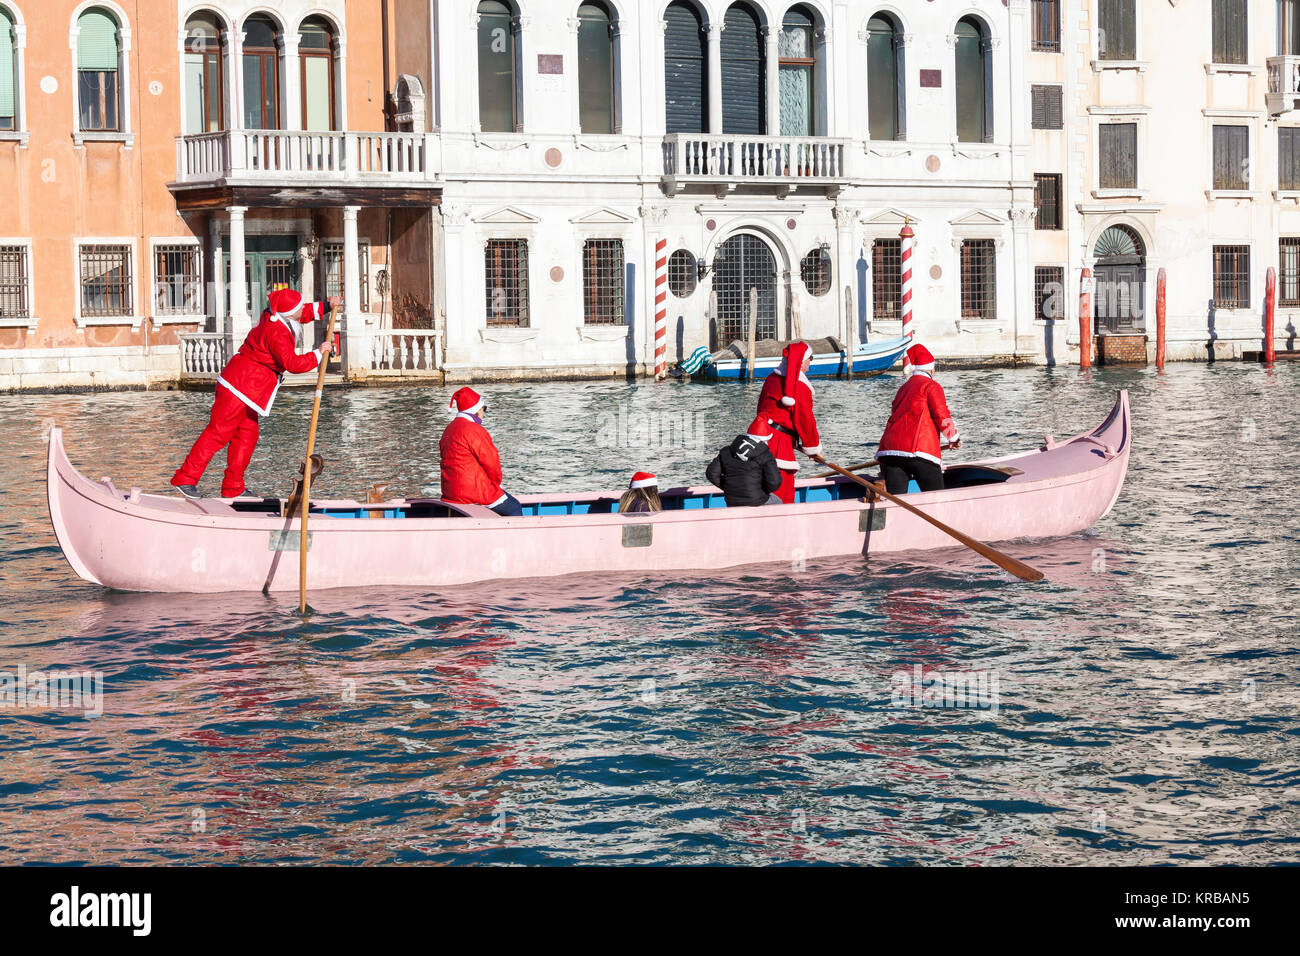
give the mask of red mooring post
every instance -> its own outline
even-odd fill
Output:
[[[1275,320],[1277,277],[1275,268],[1271,266],[1267,269],[1266,278],[1264,344],[1263,358],[1265,363],[1272,364],[1275,360]]]
[[[1165,364],[1166,352],[1166,271],[1163,267],[1158,270],[1157,281],[1156,310],[1156,350],[1155,363],[1158,370],[1162,370]]]
[[[1092,273],[1090,269],[1086,267],[1082,269],[1079,304],[1080,351],[1079,368],[1088,369],[1091,365],[1091,353],[1092,349],[1091,336],[1092,311],[1091,304]]]

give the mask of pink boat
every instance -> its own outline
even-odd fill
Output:
[[[410,497],[370,506],[353,501],[311,501],[307,585],[312,589],[385,586],[436,587],[496,579],[543,577],[586,572],[663,572],[718,569],[767,562],[785,562],[803,568],[822,557],[957,547],[951,537],[894,504],[864,501],[862,485],[838,477],[798,481],[795,504],[729,509],[713,486],[673,488],[660,493],[666,510],[652,514],[617,514],[620,491],[520,496],[524,517],[501,518],[485,507]],[[281,516],[277,499],[191,499],[118,490],[108,477],[95,482],[78,473],[65,455],[60,429],[51,429],[47,477],[49,510],[58,542],[75,573],[87,581],[120,590],[158,592],[292,591],[298,588],[300,521]],[[1131,444],[1128,392],[1121,391],[1107,419],[1092,431],[1024,453],[945,468],[945,490],[908,495],[909,502],[956,529],[985,542],[1066,536],[1084,530],[1110,511],[1123,486]]]

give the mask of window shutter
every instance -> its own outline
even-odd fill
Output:
[[[1100,125],[1100,188],[1132,188],[1136,186],[1136,124],[1113,123]]]
[[[116,22],[106,14],[98,10],[92,10],[82,14],[78,21],[78,68],[82,70],[105,71],[117,71],[119,62],[117,27]]]
[[[1238,64],[1247,62],[1247,29],[1248,23],[1247,0],[1212,0],[1213,40],[1213,61],[1217,63],[1227,63]]]
[[[707,107],[706,44],[699,19],[692,8],[674,2],[663,14],[666,27],[664,37],[665,57],[666,129],[668,133],[701,133],[707,128]]]
[[[1061,87],[1052,85],[1033,85],[1031,91],[1032,127],[1036,129],[1057,130],[1063,129],[1063,92]]]
[[[1214,170],[1214,189],[1247,189],[1246,163],[1248,159],[1248,128],[1239,126],[1215,126],[1213,132]]]
[[[14,50],[15,40],[12,22],[4,9],[0,7],[0,117],[15,117],[15,87]]]
[[[1099,55],[1106,60],[1130,60],[1136,57],[1135,4],[1136,0],[1101,0],[1099,22],[1101,34],[1098,38]]]
[[[1300,128],[1279,128],[1279,189],[1286,190],[1293,190],[1300,189],[1300,168],[1297,168],[1300,157]]]

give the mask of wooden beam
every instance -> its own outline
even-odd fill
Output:
[[[438,206],[441,202],[441,187],[328,186],[323,187],[275,186],[204,186],[190,187],[171,185],[179,212],[203,211],[238,206],[253,208],[320,208],[352,206],[389,208]]]

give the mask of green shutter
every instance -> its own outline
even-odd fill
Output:
[[[15,41],[12,23],[6,11],[0,8],[0,118],[15,118]]]
[[[108,15],[99,9],[92,9],[81,16],[78,21],[79,32],[78,39],[78,68],[82,70],[107,71],[117,71],[119,61],[117,32],[117,23]]]

